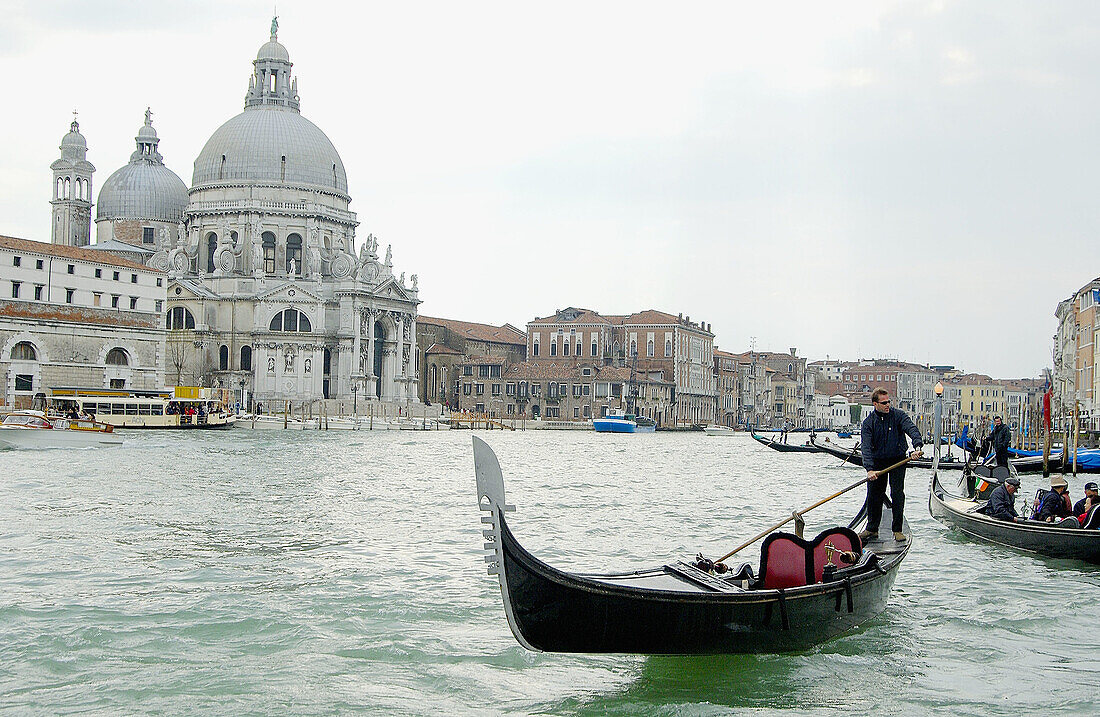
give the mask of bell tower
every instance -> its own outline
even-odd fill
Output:
[[[81,135],[75,113],[69,132],[64,136],[60,145],[61,157],[50,165],[53,172],[52,224],[51,243],[73,246],[85,246],[90,243],[91,229],[91,214],[92,178],[95,168],[86,158],[87,144],[82,134]]]

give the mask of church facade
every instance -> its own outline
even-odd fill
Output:
[[[277,24],[273,20],[271,35],[256,56],[242,111],[214,131],[196,160],[189,190],[163,163],[149,111],[129,164],[111,176],[100,191],[96,221],[98,244],[93,246],[130,257],[141,256],[148,266],[167,274],[165,381],[171,385],[202,385],[233,389],[246,399],[270,403],[362,398],[404,403],[417,400],[416,328],[418,300],[417,276],[395,276],[391,247],[380,253],[379,241],[370,235],[356,247],[357,217],[351,210],[346,173],[339,153],[322,130],[301,115],[297,84],[287,50],[277,39]]]

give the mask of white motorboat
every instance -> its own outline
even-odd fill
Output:
[[[0,448],[27,449],[60,448],[83,448],[122,445],[123,441],[113,430],[112,426],[88,419],[53,418],[40,411],[23,410],[14,412],[5,417],[0,427]]]
[[[704,430],[707,436],[732,436],[736,435],[736,431],[731,427],[715,424],[705,426]]]

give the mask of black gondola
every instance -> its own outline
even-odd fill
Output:
[[[1100,531],[1091,524],[1100,522],[1100,507],[1093,509],[1085,528],[1077,527],[1075,519],[1067,519],[1066,524],[1073,520],[1073,527],[1028,520],[1007,521],[995,519],[978,512],[987,501],[955,496],[947,493],[940,482],[938,473],[933,473],[929,498],[929,511],[934,518],[969,535],[991,542],[1053,557],[1078,559],[1093,563],[1100,563]]]
[[[815,442],[814,446],[818,449],[836,457],[841,458],[853,465],[862,466],[862,455],[858,449],[845,449],[839,446]],[[966,463],[956,459],[946,460],[941,457],[940,464],[940,470],[962,470]],[[931,469],[933,460],[928,459],[913,459],[908,462],[909,467]]]
[[[822,452],[822,449],[810,443],[800,445],[780,443],[772,439],[761,436],[754,433],[752,435],[753,439],[768,447],[781,452],[796,452],[817,453]]]
[[[850,526],[829,529],[810,542],[788,533],[771,533],[761,545],[761,574],[757,577],[747,562],[720,576],[693,563],[681,562],[638,571],[602,575],[566,573],[547,565],[527,552],[511,533],[503,514],[515,509],[505,504],[504,482],[498,460],[489,446],[474,436],[475,470],[483,524],[488,573],[498,577],[508,623],[516,639],[526,648],[539,651],[579,653],[690,654],[764,653],[802,650],[853,629],[883,611],[900,564],[909,550],[912,539],[876,541],[864,547],[853,530],[862,519],[862,512]],[[836,567],[832,560],[849,548],[858,557],[853,565]]]

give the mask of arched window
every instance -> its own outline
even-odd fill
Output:
[[[270,232],[262,232],[262,237],[263,257],[264,265],[263,269],[265,274],[275,274],[276,239],[274,234]]]
[[[655,349],[654,340],[650,338],[647,342],[647,357],[653,357]]]
[[[166,328],[170,330],[181,330],[186,329],[191,330],[195,330],[195,322],[193,314],[187,309],[181,306],[177,306],[172,308],[168,313],[166,319]]]
[[[214,262],[214,254],[217,248],[218,239],[215,233],[212,232],[207,235],[207,252],[206,256],[207,260],[207,273],[213,273],[215,269]]]
[[[665,346],[665,357],[672,357],[672,343],[670,339],[666,339]]]
[[[14,361],[38,361],[37,352],[33,344],[24,341],[16,344],[12,348],[10,357]]]
[[[302,239],[300,235],[296,234],[290,234],[287,238],[286,263],[286,270],[287,274],[301,274],[302,264]]]
[[[632,357],[637,355],[637,347],[636,340],[631,339],[630,344],[630,356]]]
[[[104,362],[108,365],[129,366],[129,357],[124,349],[116,347],[111,349],[107,354]]]
[[[292,308],[288,308],[276,314],[272,319],[269,325],[269,331],[296,332],[312,332],[311,324],[308,318],[304,313]]]
[[[58,176],[57,183],[55,199],[63,199],[64,183],[64,179]]]
[[[219,349],[219,370],[226,371],[229,369],[229,346],[222,344]]]
[[[329,348],[325,348],[323,352],[323,374],[328,376],[331,372],[331,351]]]
[[[241,346],[240,355],[240,370],[244,371],[248,371],[252,369],[252,350],[249,345]]]
[[[788,367],[788,373],[792,375],[793,375],[794,371],[794,364],[789,362]]]

